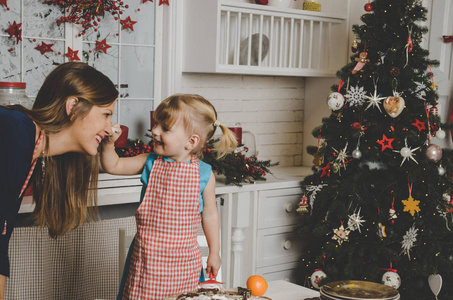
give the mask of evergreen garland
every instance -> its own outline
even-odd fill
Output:
[[[216,158],[216,151],[214,150],[214,145],[218,140],[211,140],[203,150],[203,156],[202,160],[212,166],[213,171],[220,175],[224,175],[226,179],[226,185],[233,184],[241,187],[241,183],[253,183],[256,181],[266,181],[265,175],[270,172],[269,168],[278,165],[278,163],[273,163],[269,160],[258,160],[257,156],[248,157],[244,154],[249,150],[245,146],[243,152],[236,152],[230,153],[219,159]]]
[[[240,186],[244,183],[253,183],[256,181],[266,181],[265,177],[267,173],[271,173],[269,168],[278,165],[278,163],[273,163],[269,160],[258,160],[257,156],[247,157],[246,154],[249,148],[243,147],[244,151],[230,153],[219,159],[216,158],[216,152],[214,148],[215,143],[219,140],[211,140],[203,150],[203,156],[201,160],[212,166],[213,171],[219,175],[224,175],[226,179],[225,184],[229,185],[232,184]],[[139,139],[128,139],[127,146],[124,148],[114,148],[119,157],[129,157],[139,155],[139,154],[152,152],[152,145],[150,141],[147,145]]]

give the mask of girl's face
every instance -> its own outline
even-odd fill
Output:
[[[111,120],[115,107],[115,103],[110,104],[112,105],[102,107],[100,106],[93,106],[92,108],[86,116],[82,118],[77,118],[72,125],[73,137],[75,143],[75,147],[79,152],[86,153],[90,155],[96,155],[100,144],[106,135],[112,135],[112,129]]]
[[[187,147],[189,138],[189,136],[186,132],[182,120],[178,120],[171,128],[164,127],[166,126],[158,122],[152,129],[153,141],[153,150],[156,154],[164,156],[176,161],[186,161],[190,160],[190,151]]]

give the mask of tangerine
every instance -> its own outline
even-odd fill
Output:
[[[253,275],[248,278],[246,285],[247,283],[247,289],[251,290],[251,294],[254,296],[263,296],[266,291],[268,287],[268,284],[264,278],[258,275]]]

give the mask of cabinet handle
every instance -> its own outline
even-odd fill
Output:
[[[283,247],[285,250],[289,250],[291,247],[292,246],[292,242],[290,240],[286,240]]]
[[[291,213],[292,212],[294,207],[293,203],[287,203],[285,207],[285,209],[287,213]]]

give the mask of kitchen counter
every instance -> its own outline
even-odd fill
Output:
[[[124,176],[112,175],[105,173],[99,174],[98,193],[98,205],[101,206],[122,204],[139,202],[142,185],[140,181],[140,175]],[[271,168],[271,173],[265,174],[266,181],[257,181],[254,183],[246,183],[241,186],[231,185],[226,185],[224,176],[220,175],[216,175],[216,194],[220,194],[251,191],[256,191],[260,189],[264,183],[269,188],[283,188],[293,186],[295,182],[300,182],[306,176],[312,174],[311,168],[307,167],[277,167]],[[31,196],[28,196],[23,199],[19,213],[29,213],[33,211],[34,207]]]

